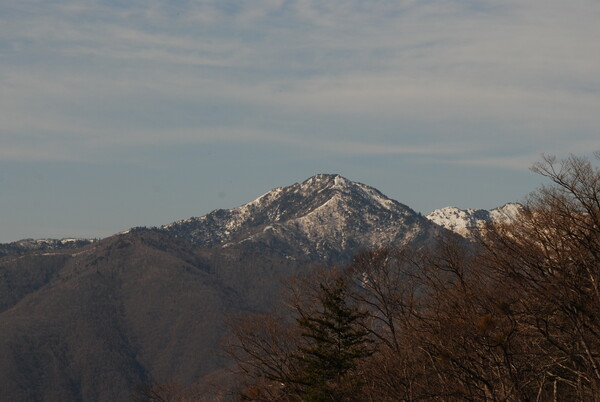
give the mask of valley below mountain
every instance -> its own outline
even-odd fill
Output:
[[[239,313],[267,311],[275,305],[285,280],[314,266],[344,266],[360,251],[383,246],[425,247],[439,236],[455,236],[461,241],[486,223],[517,218],[521,207],[514,203],[491,211],[444,208],[424,217],[403,204],[388,198],[374,188],[334,175],[321,174],[290,186],[274,189],[248,204],[228,210],[216,210],[204,216],[182,220],[156,228],[137,228],[103,239],[25,240],[0,246],[0,387],[4,400],[85,401],[129,401],[143,383],[162,382],[226,384],[228,360],[219,347],[227,335],[227,320]]]

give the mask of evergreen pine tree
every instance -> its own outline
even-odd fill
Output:
[[[342,279],[338,279],[332,286],[328,287],[321,285],[320,304],[320,311],[307,315],[302,315],[297,321],[302,331],[302,336],[306,342],[305,346],[299,348],[299,352],[295,357],[303,367],[302,374],[298,381],[301,385],[302,399],[308,401],[344,401],[355,400],[362,384],[356,369],[360,360],[372,354],[368,332],[362,324],[366,317],[367,313],[359,310],[356,306],[350,305],[348,299],[348,284]]]

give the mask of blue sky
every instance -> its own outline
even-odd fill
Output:
[[[228,1],[64,1],[0,0],[0,242],[29,237],[102,237],[138,225],[157,225],[246,203],[274,187],[292,184],[319,172],[336,173],[370,185],[423,213],[449,205],[473,208],[490,208],[522,198],[543,181],[527,170],[544,153],[585,155],[600,148],[600,3],[596,1],[521,0],[323,1],[302,0]]]

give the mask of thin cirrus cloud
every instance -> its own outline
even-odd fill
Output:
[[[566,144],[593,142],[590,133],[600,128],[596,110],[600,103],[600,81],[596,73],[600,60],[597,42],[599,7],[595,2],[517,1],[343,1],[326,3],[314,1],[266,1],[134,2],[126,6],[112,2],[66,1],[54,4],[26,0],[2,6],[3,48],[11,60],[0,65],[3,128],[0,137],[17,145],[23,133],[46,135],[52,144],[61,142],[60,132],[90,139],[89,143],[105,145],[160,141],[258,141],[287,143],[317,141],[297,128],[286,131],[284,122],[300,115],[313,122],[312,131],[328,118],[355,121],[360,131],[320,133],[321,143],[340,143],[324,149],[372,154],[381,144],[385,148],[418,155],[445,147],[447,155],[465,154],[451,147],[455,139],[446,138],[448,132],[457,134],[463,143],[471,143],[470,151],[480,153],[504,143],[507,136],[529,152],[562,150]],[[360,144],[366,125],[379,121],[382,135],[371,132],[362,147],[342,144]],[[419,136],[405,132],[405,122],[420,126]],[[531,145],[546,134],[554,137],[553,144]],[[271,122],[257,122],[254,116],[267,113]],[[213,107],[210,116],[203,117],[201,111]],[[85,148],[85,139],[76,142]]]

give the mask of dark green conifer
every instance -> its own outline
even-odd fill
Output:
[[[300,347],[296,357],[303,368],[301,377],[298,381],[301,385],[302,399],[308,401],[350,401],[356,399],[362,383],[357,371],[358,364],[360,360],[372,354],[368,332],[362,324],[366,318],[367,313],[359,310],[356,306],[350,304],[348,298],[348,284],[342,279],[338,279],[329,287],[321,285],[320,303],[319,310],[311,314],[301,316],[297,321],[302,330],[302,336],[306,342],[305,346]]]

